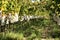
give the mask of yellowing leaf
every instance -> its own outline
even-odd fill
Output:
[[[3,4],[6,2],[2,1],[2,5]]]
[[[9,1],[5,1],[6,5],[8,2]]]
[[[55,8],[52,4],[50,7],[50,8],[54,9]]]
[[[60,6],[60,4],[57,4],[57,6]]]

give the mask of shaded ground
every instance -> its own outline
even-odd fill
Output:
[[[5,25],[5,31],[1,34],[0,32],[0,39],[2,40],[59,40],[60,34],[60,27],[58,26],[57,25],[55,22],[51,21],[48,19],[33,19],[29,21],[25,21],[21,22],[20,21],[16,23],[8,25]],[[2,30],[4,30],[3,28]],[[43,39],[41,39],[41,38],[42,38]],[[46,38],[47,38],[48,39],[46,39]],[[52,39],[50,39],[50,38],[51,38]],[[56,38],[57,39],[55,39],[55,38]]]

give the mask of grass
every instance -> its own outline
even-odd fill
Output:
[[[52,21],[46,19],[34,19],[29,21],[29,22],[25,21],[24,22],[19,22],[12,25],[10,25],[11,28],[8,28],[6,32],[0,33],[0,40],[43,40],[42,36],[44,34],[44,35],[48,35],[48,36],[46,36],[46,39],[45,40],[59,40],[59,37],[52,38],[53,35],[51,34],[54,33],[55,35],[54,36],[57,36],[56,34],[59,34],[59,29],[58,28],[59,28],[59,26],[57,26],[57,24],[55,23],[54,22],[52,23]],[[60,36],[60,35],[57,35]],[[45,33],[46,33],[46,34]]]
[[[38,36],[34,33],[32,33],[29,37],[25,37],[24,38],[23,33],[17,33],[11,32],[8,32],[4,33],[0,33],[0,40],[59,40],[60,38],[51,38],[53,37],[46,38],[36,37]]]

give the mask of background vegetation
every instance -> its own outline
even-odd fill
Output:
[[[56,40],[59,40],[59,37],[60,37],[60,25],[59,24],[60,24],[60,18],[59,18],[60,17],[60,0],[38,0],[38,1],[36,0],[35,1],[32,1],[32,0],[0,0],[0,10],[2,10],[2,12],[5,12],[6,14],[10,12],[14,13],[15,12],[19,13],[19,15],[20,17],[23,16],[25,13],[26,15],[36,15],[36,16],[43,16],[43,18],[36,18],[36,19],[33,19],[29,21],[22,21],[22,22],[21,21],[18,22],[13,24],[6,25],[4,26],[6,28],[1,30],[4,30],[4,32],[0,32],[0,40],[41,40],[41,38],[57,38]],[[19,20],[21,20],[19,19]],[[0,28],[1,29],[1,28]],[[48,39],[47,40],[48,40]]]

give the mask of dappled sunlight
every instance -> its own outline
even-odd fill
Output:
[[[58,0],[0,0],[0,40],[59,40],[60,38],[60,1]]]

